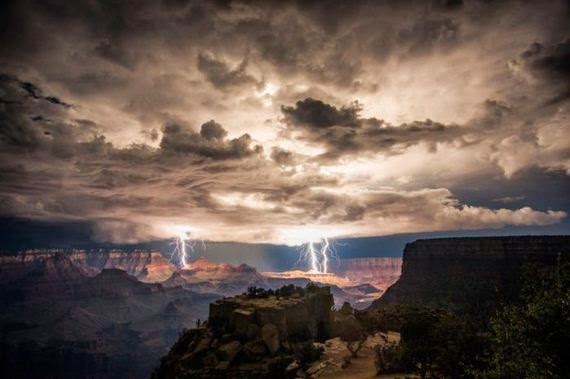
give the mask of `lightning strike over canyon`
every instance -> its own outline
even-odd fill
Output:
[[[173,242],[174,248],[173,256],[177,257],[183,269],[187,266],[189,257],[188,254],[188,250],[193,248],[188,243],[188,237],[187,233],[182,233],[175,237]]]
[[[329,239],[325,237],[320,239],[317,241],[310,241],[301,246],[301,255],[300,260],[307,260],[310,266],[310,272],[321,274],[325,274],[329,272],[329,263],[331,251]]]
[[[0,378],[220,378],[229,379],[302,377],[425,377],[570,378],[570,311],[570,0],[510,1],[457,0],[355,1],[148,0],[144,1],[72,0],[6,0],[0,10]],[[389,328],[407,332],[385,334]]]

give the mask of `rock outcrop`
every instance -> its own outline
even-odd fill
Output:
[[[221,299],[210,305],[210,314],[206,326],[191,330],[181,336],[154,374],[153,378],[279,378],[294,377],[303,358],[312,355],[313,341],[323,341],[331,336],[333,298],[328,287],[318,287],[310,284],[305,289],[291,286],[275,291],[258,290],[230,298]]]
[[[431,305],[477,316],[485,316],[500,302],[513,300],[518,293],[522,268],[527,262],[542,265],[554,265],[562,255],[570,255],[570,236],[515,236],[505,237],[445,238],[440,239],[420,240],[407,244],[404,252],[402,274],[399,280],[385,292],[383,296],[372,304],[372,309],[398,304],[412,304]]]

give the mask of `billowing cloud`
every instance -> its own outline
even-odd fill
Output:
[[[193,154],[199,156],[212,159],[238,159],[261,153],[263,149],[259,144],[252,147],[252,139],[247,133],[238,138],[226,140],[227,131],[219,124],[212,120],[203,124],[199,133],[193,131],[189,128],[178,124],[168,124],[163,127],[163,136],[160,145],[162,151],[166,153],[172,152],[177,153]]]
[[[460,1],[352,2],[246,2],[152,1],[137,4],[101,2],[11,2],[3,5],[0,32],[0,163],[0,211],[2,216],[86,220],[96,225],[96,237],[120,242],[170,236],[175,225],[189,226],[195,236],[206,239],[297,243],[311,233],[327,236],[359,236],[432,230],[498,228],[511,225],[548,225],[565,221],[570,207],[565,195],[570,189],[570,118],[568,52],[570,33],[567,1],[540,3]]]
[[[325,145],[327,151],[320,157],[327,159],[338,157],[348,154],[384,153],[389,154],[398,153],[410,146],[422,143],[429,145],[434,150],[437,143],[451,142],[459,139],[468,131],[453,125],[448,126],[429,120],[412,122],[396,126],[375,118],[365,119],[359,117],[360,107],[356,104],[344,106],[339,109],[322,101],[308,98],[298,102],[293,106],[285,106],[281,108],[285,117],[285,121],[289,127],[300,131],[296,138],[315,144]]]
[[[288,121],[292,124],[309,128],[327,128],[335,126],[352,127],[356,127],[360,125],[360,121],[358,117],[359,108],[357,104],[346,107],[342,107],[338,109],[334,106],[327,104],[320,100],[309,98],[299,101],[294,106],[286,106],[282,107],[282,111]]]

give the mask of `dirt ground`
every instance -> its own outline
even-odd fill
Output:
[[[376,376],[376,370],[374,364],[374,354],[373,347],[378,344],[383,345],[386,340],[379,334],[368,338],[359,352],[357,358],[353,358],[351,362],[345,369],[341,368],[345,357],[350,355],[345,343],[338,338],[329,340],[322,346],[326,349],[320,360],[312,365],[307,372],[315,378],[354,379],[392,379],[410,377],[408,374],[396,374]],[[390,342],[399,342],[400,338],[399,334],[394,332],[390,332],[382,335]]]

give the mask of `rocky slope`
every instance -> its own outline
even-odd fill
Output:
[[[371,308],[380,308],[394,304],[423,304],[443,307],[477,316],[487,315],[497,303],[514,299],[519,289],[521,272],[525,264],[554,265],[561,255],[570,255],[570,236],[523,236],[515,237],[446,238],[416,241],[406,245],[403,258],[402,276],[394,285],[389,288],[381,298],[374,302]]]

